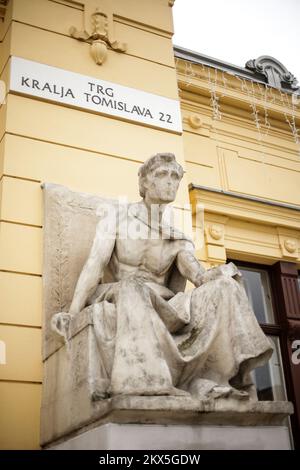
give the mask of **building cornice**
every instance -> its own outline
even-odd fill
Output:
[[[174,46],[174,53],[175,57],[195,64],[208,66],[239,77],[243,79],[250,80],[259,84],[263,84],[288,93],[295,93],[298,89],[298,94],[300,89],[295,86],[296,80],[278,60],[268,56],[262,56],[255,60],[251,60],[247,62],[246,67],[240,67],[224,61],[187,49],[178,46]],[[282,86],[275,86],[268,73],[266,73],[268,68],[272,68],[276,72],[280,69],[281,72]],[[266,64],[266,58],[268,59]]]
[[[265,84],[267,83],[266,77],[262,74],[257,73],[245,68],[234,65],[194,51],[174,45],[174,53],[176,58],[182,59],[196,64],[209,66],[223,71],[232,74],[260,83]]]
[[[268,200],[224,190],[190,184],[190,197],[195,226],[198,230],[198,239],[200,229],[204,226],[205,234],[205,244],[200,244],[200,248],[197,254],[198,258],[207,262],[225,262],[227,257],[257,263],[272,264],[280,259],[296,263],[300,268],[300,220],[299,216],[300,206]],[[209,237],[209,232],[216,226],[222,231],[222,243],[218,243]],[[199,219],[201,223],[197,226]]]
[[[256,108],[264,113],[267,111],[270,118],[280,121],[286,121],[285,115],[293,115],[296,121],[297,128],[300,117],[300,102],[299,95],[286,92],[255,81],[248,80],[236,74],[230,74],[225,71],[202,64],[193,63],[177,57],[176,66],[178,83],[180,91],[180,99],[209,106],[213,95],[217,95],[222,101],[223,110],[225,105],[230,106],[233,114],[239,113],[243,110],[247,110]]]
[[[230,191],[206,187],[207,186],[197,185],[190,183],[189,188],[190,191],[195,190],[201,190],[210,192],[224,195],[240,199],[241,200],[246,200],[252,202],[269,205],[275,207],[298,211],[300,212],[300,206],[286,203],[282,203],[252,196],[244,195]]]

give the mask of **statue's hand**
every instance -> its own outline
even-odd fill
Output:
[[[59,335],[65,337],[63,338],[67,339],[69,330],[70,323],[73,317],[70,313],[62,312],[55,314],[52,316],[51,323],[51,329]]]
[[[211,268],[199,274],[197,278],[197,287],[198,287],[205,283],[210,281],[215,280],[220,277],[225,276],[234,278],[236,281],[241,282],[242,275],[241,273],[235,265],[231,262],[230,263],[217,266]]]
[[[213,267],[203,272],[204,271],[199,272],[195,285],[198,287],[207,282],[214,279],[221,274],[220,273],[217,269],[218,268]]]
[[[216,279],[222,275],[222,270],[221,272],[220,267],[213,267],[203,272],[199,273],[197,280],[197,287],[198,287],[205,283]]]

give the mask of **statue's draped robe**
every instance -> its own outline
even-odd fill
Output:
[[[99,285],[88,307],[92,316],[102,369],[108,384],[108,393],[113,394],[153,395],[162,394],[177,394],[179,389],[188,391],[203,396],[209,395],[216,385],[228,385],[228,382],[241,390],[249,385],[249,373],[253,368],[263,365],[270,357],[272,353],[271,345],[258,324],[241,282],[231,276],[235,274],[229,270],[220,271],[213,279],[188,292],[183,292],[185,283],[174,264],[168,283],[165,288],[132,276],[117,282],[104,282]],[[182,234],[171,228],[168,244],[182,243],[182,238],[188,243],[192,243]],[[131,217],[138,216],[132,211]],[[141,224],[146,222],[140,218]]]

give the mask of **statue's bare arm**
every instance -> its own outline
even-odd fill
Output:
[[[114,248],[116,237],[115,218],[113,214],[99,221],[97,226],[94,241],[88,258],[82,270],[77,282],[73,298],[70,308],[69,313],[73,315],[81,311],[84,307],[88,298],[93,292],[99,283],[104,270],[110,259]]]
[[[195,256],[193,247],[191,243],[186,243],[177,255],[176,262],[179,271],[183,277],[187,279],[191,282],[198,288],[202,283],[202,277],[205,272],[205,269],[200,263]]]

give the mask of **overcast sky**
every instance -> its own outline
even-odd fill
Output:
[[[296,76],[300,85],[300,0],[176,0],[173,9],[175,34],[173,38],[173,43],[182,47],[193,50],[236,65],[244,67],[247,60],[257,58],[262,55],[270,55],[282,62],[291,73]]]

